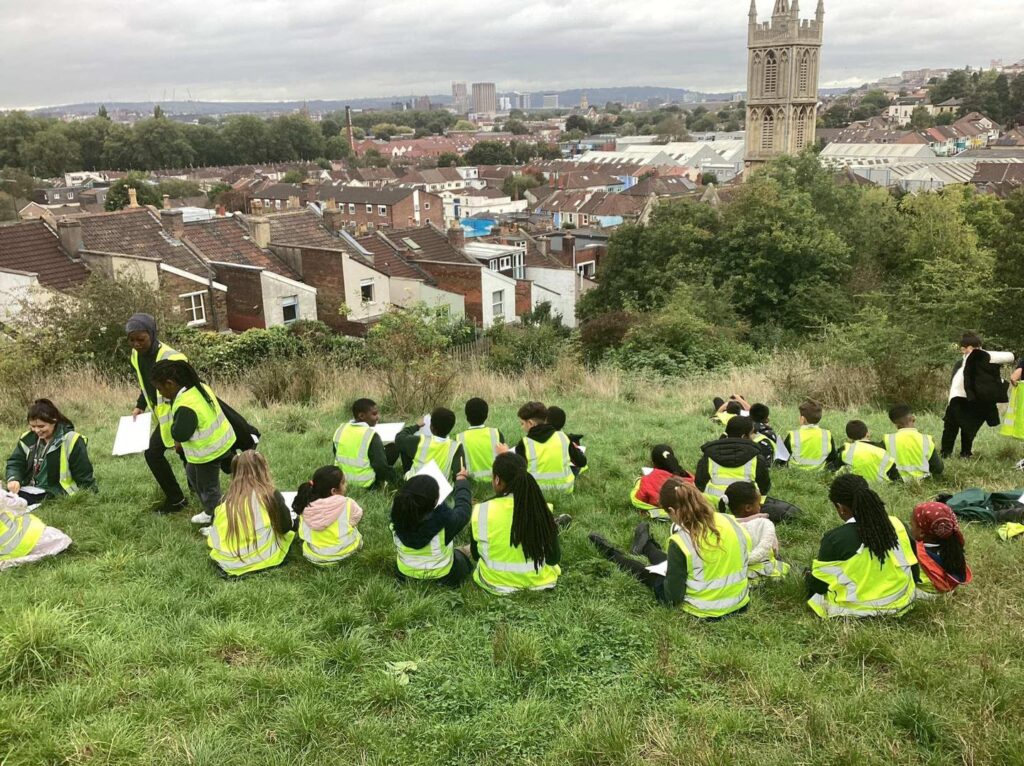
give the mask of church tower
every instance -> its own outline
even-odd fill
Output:
[[[799,19],[799,0],[776,0],[770,22],[758,23],[756,0],[751,0],[748,31],[748,81],[746,111],[746,163],[748,171],[781,154],[794,154],[815,143],[821,46],[823,37],[824,1],[818,0],[815,19]]]

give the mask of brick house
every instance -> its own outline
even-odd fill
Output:
[[[0,321],[5,321],[19,315],[25,302],[47,302],[56,294],[65,293],[83,285],[91,272],[82,260],[70,257],[62,248],[57,233],[43,219],[0,225]]]
[[[443,200],[437,195],[413,188],[377,188],[362,186],[320,186],[318,195],[321,202],[325,203],[325,208],[339,210],[341,225],[362,231],[379,228],[392,229],[433,223],[441,226],[444,222]]]

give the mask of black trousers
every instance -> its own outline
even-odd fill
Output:
[[[170,503],[176,503],[184,501],[184,495],[169,463],[166,457],[166,453],[169,448],[165,447],[161,437],[159,427],[152,432],[149,446],[144,453],[145,460],[158,484]],[[178,455],[183,465],[185,465],[184,455],[179,453]]]
[[[972,454],[973,443],[980,429],[985,422],[985,414],[973,403],[962,397],[957,397],[949,401],[944,417],[944,425],[941,441],[941,455],[945,458],[951,457],[958,434],[961,441],[960,456],[969,458]]]
[[[647,566],[660,564],[667,560],[667,555],[654,540],[649,540],[643,550],[643,554],[648,560],[649,564],[633,558],[618,550],[612,549],[606,555],[619,569],[629,574],[646,586],[650,588],[661,598],[661,590],[665,577],[648,571]]]

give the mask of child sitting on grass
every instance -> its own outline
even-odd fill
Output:
[[[933,475],[941,475],[944,469],[943,461],[932,437],[917,430],[915,417],[910,407],[905,404],[898,404],[889,409],[889,419],[899,430],[894,434],[886,434],[885,439],[886,450],[894,460],[900,476],[905,482],[928,478]]]
[[[661,489],[667,480],[674,477],[690,483],[694,483],[694,477],[681,467],[671,446],[662,443],[653,447],[651,453],[651,472],[637,479],[630,495],[633,506],[639,510],[647,512],[651,519],[669,520],[668,512],[658,506]]]
[[[237,454],[232,462],[231,482],[223,503],[216,508],[212,524],[207,530],[207,541],[211,558],[227,576],[239,576],[277,566],[284,562],[291,544],[295,537],[289,511],[281,494],[275,490],[267,462],[263,455],[254,451],[247,451]]]
[[[753,541],[753,547],[749,554],[748,576],[752,579],[761,577],[778,578],[785,576],[789,571],[789,564],[778,560],[779,544],[775,526],[767,514],[762,512],[762,498],[755,484],[751,482],[737,482],[730,485],[725,491],[725,499],[729,510],[736,519],[742,523]]]
[[[836,471],[839,467],[833,436],[830,431],[820,427],[823,411],[822,405],[812,400],[806,400],[799,405],[800,425],[798,429],[789,432],[785,438],[785,446],[791,455],[789,464],[801,470],[811,471],[824,470]]]
[[[526,436],[515,446],[515,453],[526,459],[529,471],[535,478],[543,491],[573,493],[576,476],[580,469],[588,464],[584,453],[570,441],[568,436],[548,423],[548,409],[542,402],[527,402],[517,411],[521,426]]]
[[[356,502],[346,496],[346,478],[341,469],[332,465],[322,467],[315,471],[311,480],[299,486],[292,509],[299,517],[299,536],[303,542],[303,556],[312,563],[319,565],[328,565],[340,562],[356,553],[363,546],[363,539],[357,527],[363,515],[363,510]]]
[[[567,416],[564,410],[557,406],[548,407],[547,424],[557,431],[564,432]],[[572,446],[581,453],[585,455],[585,448],[581,446],[583,434],[566,434]],[[572,469],[577,476],[588,471],[589,467],[585,461],[581,464],[573,463]]]
[[[490,481],[492,477],[492,465],[495,458],[500,452],[499,448],[504,442],[504,436],[498,429],[485,426],[489,412],[489,405],[483,398],[475,397],[468,400],[465,405],[465,414],[470,427],[457,435],[456,440],[463,450],[467,469],[471,478],[478,481]]]
[[[847,423],[845,431],[848,440],[841,450],[841,458],[847,472],[860,476],[870,483],[894,481],[899,480],[899,472],[896,467],[896,461],[879,445],[870,441],[870,435],[866,424],[859,420],[852,420]]]
[[[334,463],[345,472],[349,483],[355,488],[380,488],[386,483],[393,486],[398,484],[398,477],[393,467],[398,457],[398,448],[394,444],[384,445],[380,435],[373,429],[379,424],[380,414],[377,403],[367,398],[361,398],[354,401],[351,408],[353,419],[339,426],[333,438]]]
[[[910,530],[915,542],[915,550],[919,565],[927,576],[918,578],[919,596],[951,592],[961,585],[972,581],[972,573],[965,560],[964,539],[956,516],[947,504],[936,502],[927,502],[916,506],[911,519]]]
[[[0,489],[0,570],[11,568],[61,553],[71,545],[72,539],[58,529],[48,526],[40,519],[28,511],[28,501],[16,494]]]
[[[754,431],[752,438],[765,455],[771,465],[775,464],[778,438],[769,422],[770,410],[768,406],[762,403],[756,403],[750,406],[749,415],[754,424]]]
[[[406,479],[410,478],[418,472],[431,461],[435,462],[443,475],[448,477],[459,471],[464,461],[462,448],[456,440],[449,438],[456,421],[455,412],[446,408],[435,408],[430,415],[430,434],[418,434],[425,424],[423,418],[414,424],[403,429],[396,438],[396,444],[401,454]]]

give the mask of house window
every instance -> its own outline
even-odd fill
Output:
[[[383,205],[378,205],[378,215],[381,216],[387,216],[387,206]]]
[[[284,324],[289,324],[295,322],[299,317],[299,310],[297,296],[282,297],[282,316]]]
[[[58,192],[54,192],[52,196],[54,200],[58,200],[61,199],[61,194]]]
[[[504,316],[504,290],[500,290],[498,291],[494,291],[492,295],[492,316],[496,318]]]
[[[373,205],[371,204],[366,204],[366,214],[371,215],[372,215],[373,211]]]
[[[74,193],[72,192],[68,192],[67,195],[67,200],[69,200],[69,201],[74,199]]]
[[[511,267],[511,257],[507,256],[501,258],[500,265],[501,270],[507,269]]]
[[[179,297],[183,302],[185,311],[187,324],[190,326],[198,326],[206,323],[205,300],[205,292],[196,292],[180,295]]]
[[[281,209],[282,203],[280,199],[276,200],[275,201],[275,208],[279,210]]]
[[[425,201],[424,204],[424,208],[425,210],[429,210],[430,208],[430,203],[429,201]]]
[[[356,211],[356,205],[353,203],[348,203],[348,212],[350,215],[354,215]]]
[[[374,280],[371,278],[361,280],[360,284],[361,300],[364,303],[370,303],[374,302]]]

